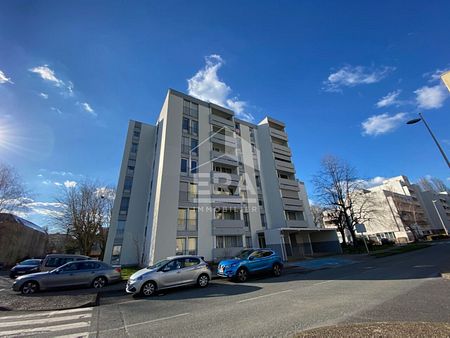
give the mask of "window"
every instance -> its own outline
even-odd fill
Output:
[[[191,133],[194,135],[198,135],[198,122],[193,120],[191,120]]]
[[[128,166],[133,166],[134,168],[136,164],[136,160],[130,159],[128,161]]]
[[[180,208],[178,210],[178,226],[177,230],[181,231],[185,231],[186,229],[186,209]]]
[[[128,166],[127,168],[127,172],[126,174],[130,176],[133,176],[134,175],[134,171],[135,167],[133,166]]]
[[[197,161],[193,160],[191,162],[191,173],[197,173],[198,171],[197,165]]]
[[[124,221],[118,221],[116,231],[116,238],[118,238],[123,237],[125,225],[126,222]]]
[[[120,213],[122,213],[127,214],[129,205],[129,202],[130,198],[128,197],[122,197],[120,208]]]
[[[200,260],[197,258],[186,258],[185,261],[184,265],[185,267],[189,267],[194,266],[200,264]]]
[[[198,155],[198,140],[192,138],[191,141],[191,150],[192,154],[197,155]]]
[[[187,254],[192,255],[196,255],[197,253],[197,237],[178,237],[176,240],[176,255],[183,255]]]
[[[190,113],[190,102],[186,100],[184,100],[183,105],[183,113],[187,115],[191,114]]]
[[[133,177],[126,176],[125,178],[124,185],[124,191],[131,191],[133,179]]]
[[[134,138],[135,137],[139,137],[140,135],[140,131],[135,130],[133,133]]]
[[[120,257],[121,253],[122,245],[114,245],[112,250],[111,263],[112,264],[118,264],[120,261]]]
[[[176,241],[176,255],[183,255],[185,253],[186,249],[186,238],[182,237],[184,238],[177,238]]]
[[[188,210],[188,219],[187,217],[188,225],[188,231],[197,231],[198,227],[198,210],[196,209],[191,208],[189,209]]]
[[[261,221],[262,225],[262,227],[266,227],[266,218],[265,214],[260,214]]]
[[[183,158],[181,160],[181,172],[183,173],[187,173],[188,171],[188,160]]]
[[[133,142],[131,148],[131,153],[137,153],[138,147],[138,143]]]
[[[189,186],[189,192],[188,197],[191,201],[197,198],[197,184],[193,183],[190,183]]]
[[[183,132],[185,132],[189,133],[189,128],[190,120],[187,118],[183,117],[183,121],[182,126]]]
[[[190,115],[194,117],[198,117],[198,104],[191,102],[190,105]]]
[[[176,259],[171,261],[164,267],[164,271],[171,271],[180,269],[184,267],[184,260],[180,259]]]
[[[219,248],[239,248],[243,247],[242,236],[216,236],[216,247]]]
[[[304,217],[303,212],[289,211],[285,211],[285,214],[286,220],[304,220]]]
[[[189,154],[190,152],[190,138],[188,137],[183,136],[182,138],[181,151],[181,152],[185,154]]]
[[[251,236],[246,236],[246,246],[247,248],[251,248],[252,247],[252,243]]]
[[[249,227],[250,223],[249,219],[249,215],[248,213],[244,213],[243,215],[244,223],[245,227]]]

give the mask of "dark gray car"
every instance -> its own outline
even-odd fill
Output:
[[[103,262],[92,260],[84,260],[86,261],[71,262],[51,271],[36,273],[18,277],[13,284],[13,291],[19,291],[24,294],[31,294],[41,290],[60,287],[83,286],[90,286],[96,288],[101,288],[109,283],[118,282],[121,278],[120,272],[110,265]]]

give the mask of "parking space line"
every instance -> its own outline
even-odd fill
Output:
[[[7,331],[1,331],[1,335],[3,336],[23,334],[27,334],[34,333],[34,334],[54,332],[58,331],[75,329],[82,328],[90,326],[90,322],[77,322],[79,323],[74,323],[51,326],[34,328],[24,328]]]
[[[286,290],[273,293],[269,294],[267,294],[251,298],[249,298],[242,300],[241,300],[236,303],[242,303],[258,299],[272,296],[284,293],[291,292],[294,290],[290,289],[288,290]]]
[[[93,314],[89,313],[85,313],[87,314],[78,314],[66,316],[57,317],[41,318],[32,320],[22,321],[24,320],[16,321],[4,321],[0,322],[0,328],[5,328],[13,326],[22,326],[40,324],[51,324],[56,322],[60,322],[73,320],[77,320],[91,318]]]
[[[166,317],[164,317],[155,319],[147,321],[135,323],[127,325],[126,324],[122,327],[108,329],[104,330],[100,330],[97,332],[90,332],[93,334],[102,333],[120,330],[124,330],[126,331],[131,327],[153,323],[167,320],[184,316],[191,314],[189,313],[183,313],[175,315]]]
[[[88,307],[84,308],[80,308],[65,310],[59,310],[43,312],[21,315],[8,316],[0,317],[0,321],[14,319],[19,319],[35,317],[39,317],[52,316],[62,314],[64,314],[82,312],[92,311],[93,307]]]

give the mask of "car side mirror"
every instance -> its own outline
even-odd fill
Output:
[[[255,257],[254,256],[250,256],[248,259],[251,261],[254,260]]]
[[[168,267],[164,267],[159,271],[166,272],[170,271],[170,268]]]
[[[53,271],[54,274],[58,274],[61,272],[59,271],[61,270],[57,269]]]

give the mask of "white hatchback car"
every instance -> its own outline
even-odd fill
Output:
[[[197,285],[202,288],[207,287],[211,278],[211,271],[208,265],[202,257],[194,256],[174,256],[160,261],[153,265],[138,271],[131,276],[126,287],[126,292],[134,294],[141,294],[145,296],[151,296],[158,290],[187,285]]]

